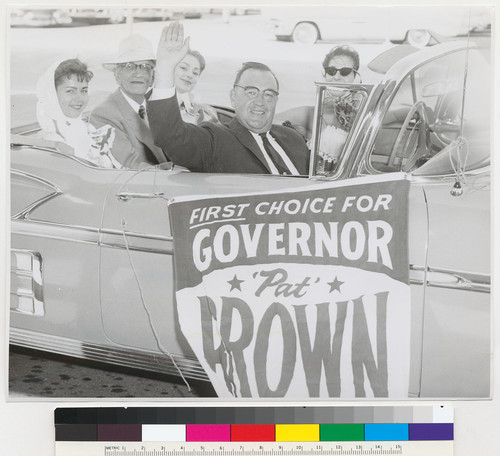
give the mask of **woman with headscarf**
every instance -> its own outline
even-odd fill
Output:
[[[93,76],[92,72],[87,69],[87,65],[75,58],[56,62],[44,72],[38,80],[36,89],[37,99],[37,118],[41,128],[44,139],[55,141],[64,144],[60,148],[66,152],[105,168],[121,168],[120,163],[111,155],[110,150],[114,137],[114,129],[108,125],[97,129],[90,124],[83,114],[89,100],[88,91],[88,85]]]

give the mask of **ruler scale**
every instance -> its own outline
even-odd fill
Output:
[[[421,406],[415,407],[341,407],[250,407],[230,408],[206,407],[86,408],[56,409],[55,417],[56,437],[56,456],[303,456],[391,455],[414,456],[453,456],[453,410],[448,407]]]
[[[321,450],[304,442],[301,449],[287,449],[287,445],[282,448],[275,448],[269,443],[264,444],[262,449],[256,448],[252,449],[247,444],[242,445],[243,449],[235,449],[227,448],[227,442],[222,449],[213,447],[209,444],[183,448],[166,443],[153,443],[145,442],[139,445],[129,443],[115,447],[109,443],[93,442],[56,442],[56,456],[63,456],[294,456],[305,455],[318,456],[383,455],[420,456],[453,456],[453,441],[435,441],[431,442],[425,441],[415,442],[409,441],[403,443],[373,442],[369,444],[363,443],[350,443],[341,445],[339,449],[337,445],[324,446]]]

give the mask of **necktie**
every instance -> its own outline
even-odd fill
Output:
[[[142,119],[146,119],[146,110],[144,106],[145,105],[140,105],[138,112],[140,118]]]
[[[262,139],[264,147],[269,156],[280,174],[290,174],[290,171],[277,151],[273,147],[269,141],[267,137],[266,133],[260,133],[259,135]]]

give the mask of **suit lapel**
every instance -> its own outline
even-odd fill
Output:
[[[233,118],[228,125],[228,126],[235,135],[238,140],[245,148],[249,149],[257,160],[271,173],[271,171],[266,161],[260,148],[252,134],[244,127],[240,124],[236,118]]]
[[[289,136],[286,135],[276,128],[271,128],[270,134],[283,149],[284,150],[289,154],[291,149],[289,146],[290,141],[289,140]]]
[[[149,148],[154,154],[160,163],[166,160],[163,152],[159,147],[155,145],[149,127],[138,115],[123,96],[119,88],[114,94],[115,100],[126,121],[138,140]]]
[[[303,142],[303,147],[301,152],[299,147],[300,145],[295,135],[291,134],[289,127],[285,127],[273,126],[270,132],[273,137],[286,153],[300,174],[307,174],[308,170],[309,156],[305,140]]]

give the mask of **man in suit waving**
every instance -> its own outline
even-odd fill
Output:
[[[138,35],[131,35],[120,43],[118,55],[103,64],[104,68],[113,72],[119,87],[91,112],[90,122],[97,127],[105,124],[112,125],[115,129],[115,138],[112,150],[113,156],[126,168],[138,169],[165,162],[167,158],[161,149],[155,145],[146,116],[146,94],[152,84],[155,65],[155,56],[151,42],[145,37]]]
[[[174,68],[185,56],[189,48],[189,38],[184,40],[183,26],[178,23],[172,23],[163,30],[158,47],[157,62],[153,92],[148,102],[148,115],[153,136],[157,145],[162,148],[174,163],[197,172],[217,172],[302,175],[308,173],[309,151],[302,137],[291,128],[272,124],[279,93],[279,84],[273,72],[266,65],[256,62],[246,62],[238,72],[230,94],[232,105],[235,110],[235,117],[226,125],[208,122],[196,126],[182,121],[175,95],[174,80]]]

